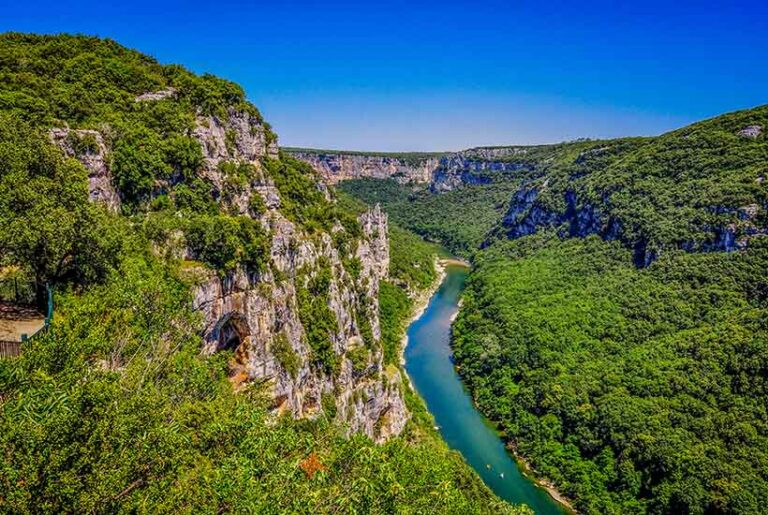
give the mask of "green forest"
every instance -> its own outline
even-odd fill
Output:
[[[399,369],[402,335],[414,308],[412,299],[435,282],[434,258],[446,252],[471,260],[472,268],[452,335],[456,365],[481,411],[498,424],[512,449],[586,514],[758,514],[768,503],[768,137],[745,127],[768,127],[768,106],[730,113],[655,137],[577,141],[528,147],[499,158],[525,171],[488,173],[489,183],[465,185],[444,193],[392,180],[358,179],[324,189],[311,166],[276,150],[256,163],[220,162],[220,185],[202,173],[205,153],[192,134],[200,119],[245,113],[268,147],[278,138],[239,85],[211,75],[197,75],[177,65],[166,65],[106,38],[0,34],[0,271],[11,270],[32,283],[39,294],[52,286],[56,312],[49,330],[26,343],[20,356],[0,360],[0,511],[10,513],[143,512],[374,513],[528,513],[498,500],[461,458],[442,441],[420,398],[406,386],[401,392],[412,415],[402,434],[379,446],[363,435],[349,435],[333,421],[334,399],[322,398],[325,413],[311,420],[276,415],[262,383],[234,391],[230,378],[231,350],[203,356],[202,316],[191,307],[200,268],[223,281],[237,270],[281,278],[271,256],[271,228],[261,220],[269,208],[259,194],[238,210],[237,199],[253,185],[268,183],[280,195],[279,213],[313,243],[328,238],[352,276],[361,264],[350,252],[363,232],[358,217],[369,205],[380,204],[389,216],[389,275],[379,286],[380,349],[386,372]],[[302,275],[295,308],[305,326],[313,366],[333,377],[340,365],[330,341],[329,266],[323,262],[318,273]],[[96,130],[103,142],[85,132],[69,132],[65,144],[90,156],[104,143],[119,209],[89,200],[89,171],[51,141],[51,128]],[[274,349],[287,370],[296,373],[298,356],[279,340]],[[435,155],[427,153],[377,153],[415,164]],[[360,321],[365,353],[373,349],[371,324]],[[171,243],[182,240],[195,259],[178,255]],[[152,102],[136,101],[138,95],[171,92]]]
[[[455,255],[469,258],[486,238],[487,234],[496,224],[506,211],[510,198],[519,187],[520,178],[500,176],[492,184],[474,185],[437,195],[432,193],[427,188],[400,184],[394,180],[360,179],[345,181],[338,184],[339,189],[371,205],[378,203],[387,211],[395,222],[431,242],[437,243]]]
[[[464,307],[454,326],[454,354],[481,410],[499,422],[539,473],[553,480],[585,513],[759,513],[767,499],[768,431],[766,412],[768,340],[765,268],[768,263],[768,247],[741,253],[664,255],[648,269],[639,270],[632,264],[631,253],[616,242],[604,242],[597,238],[559,240],[557,235],[544,233],[509,242],[501,242],[478,255],[464,299]]]
[[[341,187],[368,202],[381,202],[396,221],[430,240],[440,241],[457,254],[471,257],[473,266],[453,333],[454,358],[480,409],[500,425],[511,444],[540,476],[550,479],[583,513],[762,513],[768,501],[768,404],[766,377],[768,366],[768,284],[765,271],[768,264],[768,192],[763,184],[768,166],[768,141],[764,135],[750,137],[740,133],[746,126],[768,126],[768,105],[711,119],[657,137],[575,142],[526,148],[498,159],[524,165],[526,172],[500,174],[491,185],[467,185],[444,194],[432,194],[427,188],[366,179],[342,183]]]
[[[212,76],[197,76],[178,66],[167,66],[109,40],[88,37],[5,34],[0,36],[0,267],[14,267],[38,285],[49,284],[54,290],[55,314],[50,330],[26,343],[20,357],[0,360],[0,512],[10,513],[222,512],[271,513],[419,513],[526,512],[497,500],[455,452],[451,452],[434,431],[421,400],[408,390],[403,391],[412,416],[403,434],[380,446],[333,424],[330,412],[311,421],[275,416],[259,383],[235,393],[228,377],[231,352],[202,356],[201,315],[192,310],[191,289],[196,280],[190,269],[202,265],[223,276],[239,265],[255,275],[271,268],[266,229],[255,221],[265,210],[264,202],[251,202],[248,215],[233,212],[212,195],[213,186],[198,174],[202,158],[200,145],[189,135],[196,115],[226,116],[234,108],[262,120],[239,86]],[[338,226],[334,243],[341,250],[360,231],[356,208],[323,193],[311,168],[285,156],[266,158],[259,168],[223,164],[224,192],[234,194],[259,173],[267,175],[280,193],[283,214],[310,237]],[[391,282],[382,286],[381,317],[386,327],[383,338],[388,364],[397,363],[401,332],[412,308],[403,288],[422,289],[434,280],[434,250],[403,229],[393,229]],[[49,128],[98,129],[110,147],[110,164],[122,205],[118,213],[88,199],[88,171],[50,142]],[[157,251],[170,238],[181,233],[200,260],[199,264]],[[174,87],[174,96],[154,102],[135,102],[135,96]],[[83,138],[69,143],[89,152],[97,142]],[[275,138],[266,124],[267,139]]]

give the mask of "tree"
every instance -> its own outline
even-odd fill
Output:
[[[14,116],[0,115],[0,265],[14,264],[28,272],[35,283],[39,301],[44,298],[45,284],[69,281],[83,284],[101,279],[118,256],[120,244],[115,236],[110,217],[101,207],[88,202],[87,173],[81,164],[72,159],[67,159],[50,143],[42,132],[34,129]]]

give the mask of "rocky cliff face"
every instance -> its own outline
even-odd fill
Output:
[[[256,192],[262,197],[266,206],[274,209],[280,206],[279,196],[273,183],[264,177],[261,162],[263,158],[278,158],[277,141],[273,139],[263,122],[253,114],[233,109],[229,109],[227,118],[222,119],[216,116],[198,116],[191,136],[199,142],[202,151],[204,164],[199,174],[213,185],[213,193],[233,214],[248,214],[248,201]],[[236,189],[228,189],[226,182],[227,175],[222,168],[223,163],[247,163],[253,165],[257,173],[257,179]]]
[[[111,211],[118,211],[120,206],[120,199],[112,183],[112,176],[109,169],[108,150],[100,132],[93,130],[71,130],[67,128],[55,128],[50,130],[49,135],[52,141],[68,156],[79,160],[85,167],[89,174],[89,196],[92,201],[103,202]]]
[[[565,195],[565,207],[563,211],[552,210],[536,202],[540,191],[536,188],[523,188],[516,193],[502,222],[507,238],[517,238],[535,233],[540,228],[546,226],[556,227],[566,224],[568,235],[574,237],[585,237],[590,234],[601,234],[608,239],[616,239],[618,227],[612,220],[608,224],[608,217],[603,214],[600,209],[588,203],[580,203],[577,194],[573,191],[567,191]]]
[[[446,155],[441,158],[439,166],[433,173],[430,189],[437,193],[449,191],[466,185],[491,183],[490,173],[513,172],[528,170],[529,166],[522,163],[494,160],[509,154],[513,149],[471,149],[457,153]],[[506,153],[502,150],[510,150]]]
[[[263,385],[272,399],[274,410],[298,417],[313,417],[324,411],[354,432],[362,432],[379,443],[401,432],[410,417],[402,396],[403,382],[398,368],[383,366],[378,294],[380,281],[388,276],[389,248],[387,216],[377,207],[359,217],[361,236],[347,235],[344,250],[334,242],[346,229],[339,223],[329,232],[316,231],[311,235],[284,216],[279,192],[262,161],[278,158],[277,143],[260,118],[248,112],[230,109],[226,117],[198,116],[190,135],[200,143],[204,161],[198,174],[206,181],[224,213],[255,218],[269,235],[269,264],[260,273],[240,268],[224,276],[201,265],[184,269],[194,280],[193,305],[204,317],[204,354],[233,350],[231,380],[236,389],[251,384]],[[79,159],[90,173],[90,199],[105,203],[116,211],[121,203],[109,170],[109,151],[99,131],[54,129],[49,136],[67,155]],[[328,337],[335,364],[332,370],[320,365],[307,335],[313,330],[302,312],[309,281],[321,275],[329,280],[320,294],[333,319]],[[182,233],[177,231],[155,250],[162,255],[191,260],[198,258],[187,247]],[[250,180],[234,188],[228,183],[227,166],[251,165]],[[173,91],[144,94],[136,98],[136,102],[150,102],[173,97]],[[265,212],[251,212],[254,197],[259,197]],[[329,198],[330,193],[321,182],[316,185]]]
[[[381,179],[392,178],[401,183],[427,183],[431,181],[433,171],[439,166],[439,158],[428,158],[416,160],[385,156],[332,153],[306,151],[290,151],[291,155],[310,164],[329,184],[334,184],[340,181],[361,178],[374,178]]]
[[[265,157],[278,158],[278,142],[260,118],[251,113],[230,108],[225,118],[214,116],[198,116],[190,136],[199,141],[204,161],[200,174],[214,185],[214,195],[221,198],[225,193],[225,175],[219,166],[225,162],[247,162],[260,169],[260,160]],[[100,131],[80,129],[55,128],[49,131],[50,139],[68,156],[78,159],[89,171],[89,191],[91,200],[105,203],[113,212],[120,209],[120,197],[113,183],[110,167],[109,150]],[[171,98],[177,93],[172,89],[146,93],[136,97],[135,102],[153,102]],[[250,187],[237,198],[227,200],[243,215],[246,211],[246,201],[250,194]],[[267,191],[262,191],[268,204],[277,202],[275,196]],[[158,189],[162,189],[165,184],[158,184]]]
[[[192,136],[200,142],[206,164],[206,170],[214,171],[222,161],[233,160],[249,162],[254,162],[265,156],[276,158],[278,151],[277,142],[271,139],[265,126],[259,118],[252,114],[230,108],[227,116],[224,120],[216,116],[198,116]]]
[[[757,221],[759,215],[768,208],[752,204],[735,209],[722,206],[711,209],[715,214],[729,215],[737,221],[724,225],[702,225],[701,231],[710,236],[699,241],[684,241],[663,245],[653,242],[642,236],[629,237],[625,232],[622,220],[611,212],[610,202],[606,198],[600,206],[582,200],[575,190],[567,190],[564,195],[564,209],[554,209],[539,201],[540,190],[547,187],[545,183],[538,187],[528,186],[520,189],[514,196],[500,226],[500,232],[506,237],[514,239],[533,234],[544,228],[560,228],[560,237],[584,237],[594,234],[606,240],[621,240],[633,250],[633,258],[635,265],[641,268],[648,266],[656,260],[664,249],[677,248],[690,252],[730,252],[746,248],[753,237],[768,235],[768,228],[760,227]]]
[[[234,348],[236,352],[233,364],[233,382],[237,385],[247,382],[266,383],[277,411],[290,413],[295,417],[313,417],[323,410],[335,411],[335,417],[352,431],[365,433],[376,441],[382,441],[401,432],[409,417],[401,394],[402,380],[399,370],[383,367],[380,347],[364,341],[363,324],[369,324],[374,341],[379,342],[378,295],[379,281],[387,276],[389,258],[386,215],[377,208],[361,216],[364,237],[359,240],[354,254],[361,266],[356,279],[346,270],[342,258],[328,233],[315,239],[309,238],[275,210],[270,210],[263,220],[272,235],[271,253],[273,269],[261,275],[249,275],[241,270],[222,278],[210,273],[196,289],[194,305],[205,317],[205,353]],[[315,365],[299,310],[298,290],[304,287],[308,277],[320,273],[324,266],[330,267],[331,275],[327,302],[336,320],[336,331],[330,335],[333,351],[340,359],[340,368],[328,373]]]
[[[400,433],[409,417],[401,393],[402,379],[397,369],[385,370],[381,349],[378,302],[379,282],[388,275],[389,251],[387,216],[377,207],[359,217],[362,235],[349,250],[341,251],[334,244],[334,234],[346,230],[339,224],[331,232],[309,235],[282,215],[280,193],[267,175],[263,173],[229,199],[222,197],[236,213],[247,214],[252,195],[260,196],[268,211],[258,217],[271,238],[269,271],[251,275],[240,269],[222,278],[211,272],[206,274],[195,291],[194,305],[204,316],[205,353],[214,353],[223,349],[235,349],[232,371],[232,384],[263,383],[272,396],[275,411],[289,413],[296,417],[313,417],[325,410],[353,432],[361,432],[380,442]],[[267,140],[260,121],[243,113],[230,112],[227,121],[213,117],[199,118],[193,135],[201,143],[206,164],[202,173],[224,193],[225,188],[220,163],[225,162],[250,163],[261,171],[260,158],[277,158],[277,145]],[[328,337],[338,365],[331,371],[319,366],[308,340],[307,320],[302,320],[301,293],[313,277],[330,272],[325,301],[335,321],[335,328]],[[354,274],[349,268],[352,262],[357,264]]]
[[[428,184],[433,192],[446,192],[470,184],[481,184],[491,182],[486,172],[512,172],[528,169],[528,166],[520,163],[499,160],[505,157],[525,154],[526,148],[511,148],[479,148],[458,152],[419,158],[393,157],[374,155],[350,154],[305,150],[288,152],[293,156],[308,163],[328,182],[334,184],[340,181],[361,178],[394,179],[401,183]]]

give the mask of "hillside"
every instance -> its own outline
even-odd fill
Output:
[[[112,41],[86,37],[5,34],[0,37],[0,263],[39,290],[52,286],[57,310],[50,330],[25,344],[20,358],[0,360],[0,447],[5,458],[0,467],[0,510],[6,512],[310,512],[443,512],[519,511],[495,499],[470,469],[434,433],[420,400],[406,386],[398,362],[400,333],[412,309],[410,295],[434,281],[433,248],[412,239],[406,246],[392,243],[386,214],[338,198],[306,165],[279,151],[275,134],[237,85],[210,75],[197,76],[178,66],[167,66]],[[399,242],[413,237],[395,228],[392,238]]]
[[[711,119],[657,137],[575,142],[519,149],[495,161],[519,165],[520,172],[495,174],[492,185],[465,185],[447,194],[434,194],[423,188],[371,181],[349,181],[341,186],[365,199],[380,202],[391,218],[431,239],[446,241],[474,258],[463,307],[454,326],[454,351],[459,369],[483,412],[501,424],[514,447],[542,475],[553,481],[585,513],[761,513],[768,502],[768,411],[766,375],[768,368],[768,293],[765,272],[768,261],[768,193],[764,182],[768,164],[768,105]],[[510,190],[501,206],[497,194]]]

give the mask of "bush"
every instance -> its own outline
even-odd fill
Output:
[[[335,373],[338,369],[340,362],[331,342],[331,338],[338,330],[338,323],[335,315],[328,305],[328,292],[332,275],[330,267],[327,263],[320,263],[314,275],[309,275],[305,272],[296,277],[299,316],[306,333],[307,341],[313,353],[313,361],[328,374]],[[307,286],[302,286],[305,282]]]
[[[272,345],[272,352],[282,367],[284,369],[295,379],[298,375],[301,362],[299,356],[291,346],[285,334],[280,332],[273,340]]]
[[[269,255],[269,240],[258,222],[243,216],[235,217],[224,215],[194,217],[186,232],[188,245],[197,258],[221,273],[229,272],[241,264],[253,271],[262,271],[268,263]]]

